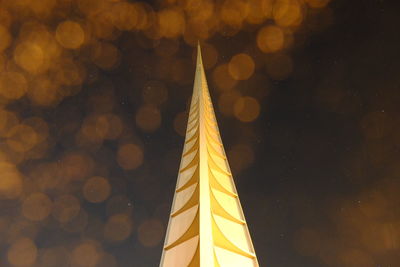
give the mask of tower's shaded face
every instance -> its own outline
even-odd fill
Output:
[[[0,266],[105,266],[110,267],[155,266],[159,264],[176,184],[189,114],[196,64],[196,46],[198,39],[202,45],[203,62],[223,143],[260,266],[399,266],[399,195],[398,162],[399,65],[398,2],[386,0],[250,0],[150,1],[116,0],[1,0],[0,5]]]

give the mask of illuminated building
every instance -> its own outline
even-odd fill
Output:
[[[174,198],[163,250],[160,266],[165,267],[195,266],[208,267],[219,266],[236,267],[259,266],[237,193],[234,182],[222,143],[209,93],[202,61],[200,47],[198,47],[195,80],[184,146]]]

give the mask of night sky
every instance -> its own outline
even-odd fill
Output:
[[[201,42],[208,83],[222,138],[260,265],[270,267],[400,267],[400,33],[400,5],[397,1],[379,0],[299,0],[157,1],[141,2],[112,0],[3,0],[0,6],[0,266],[68,267],[158,267],[177,176],[194,76],[197,39]]]

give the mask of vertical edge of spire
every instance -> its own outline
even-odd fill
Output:
[[[206,82],[206,80],[204,68],[202,60],[201,48],[200,41],[198,41],[197,46],[197,52],[196,63],[195,74],[193,92],[193,97],[200,97],[201,93],[204,89],[204,85],[205,86],[207,87]]]
[[[214,248],[212,232],[212,223],[211,225],[212,218],[211,209],[210,186],[208,171],[208,156],[207,151],[206,128],[206,99],[207,83],[204,69],[202,61],[200,42],[198,42],[197,49],[196,75],[199,82],[195,86],[197,87],[199,100],[199,224],[199,231],[200,235],[199,242],[200,262],[200,266],[205,266],[214,267]]]
[[[203,64],[202,59],[201,48],[200,41],[198,41],[197,44],[197,57],[196,66],[197,68],[201,67],[199,68],[203,69]]]

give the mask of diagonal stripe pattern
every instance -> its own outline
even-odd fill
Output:
[[[215,267],[219,266],[226,267],[252,267],[259,266],[252,243],[223,146],[210,97],[201,56],[200,46],[198,46],[196,72],[184,147],[178,177],[175,193],[161,260],[160,267]]]

